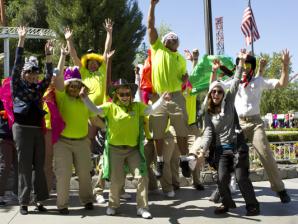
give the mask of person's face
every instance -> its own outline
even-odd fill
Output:
[[[174,52],[176,52],[178,48],[179,44],[179,41],[176,39],[170,39],[165,42],[165,47],[166,47],[170,50]]]
[[[87,68],[90,72],[94,72],[97,71],[100,66],[98,61],[94,60],[88,60],[87,67]]]
[[[71,81],[71,83],[70,81],[66,87],[66,93],[70,96],[76,98],[80,97],[79,96],[80,91],[82,87],[82,83],[78,81]]]
[[[131,100],[131,92],[130,88],[124,87],[122,87],[118,89],[117,88],[116,93],[118,98],[121,104],[126,105],[124,106],[128,106],[130,104]]]
[[[218,87],[214,87],[211,91],[211,95],[212,101],[214,104],[215,105],[217,106],[218,104],[219,106],[223,98],[224,94],[224,92],[222,88]]]
[[[250,72],[252,67],[250,63],[244,63],[243,70],[244,73],[247,74]]]
[[[38,83],[39,77],[37,72],[35,71],[26,71],[23,76],[23,79],[27,81],[29,84]]]

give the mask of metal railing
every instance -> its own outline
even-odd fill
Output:
[[[55,39],[57,35],[56,34],[53,30],[49,29],[37,28],[28,27],[27,30],[26,38],[35,39]],[[18,27],[0,27],[0,38],[18,38],[18,33],[17,31]]]

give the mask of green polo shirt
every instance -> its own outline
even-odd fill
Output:
[[[87,68],[83,67],[80,68],[80,73],[84,84],[88,87],[90,91],[89,95],[88,95],[91,101],[96,105],[100,105],[106,101],[106,93],[105,95],[106,87],[106,66],[104,62],[97,71],[93,73],[90,72]]]
[[[91,117],[95,116],[95,114],[89,111],[87,107],[85,105],[80,98],[74,98],[69,96],[65,91],[61,91],[61,92],[56,90],[56,99],[58,108],[65,123],[65,127],[61,134],[63,136],[69,138],[82,138],[88,135],[88,121],[89,117]]]
[[[133,102],[130,112],[126,107],[118,105],[117,103],[107,102],[100,106],[104,112],[103,116],[107,119],[108,123],[109,143],[113,145],[124,145],[133,147],[138,145],[139,139],[139,125],[140,116],[144,116],[144,111],[147,107],[145,104],[137,102]]]
[[[152,60],[152,82],[154,90],[158,93],[168,92],[172,92],[181,91],[182,80],[182,76],[186,73],[186,61],[182,55],[177,52],[173,52],[171,51],[163,45],[159,38],[155,42],[152,46],[151,44]]]

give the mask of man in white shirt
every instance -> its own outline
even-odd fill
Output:
[[[282,203],[287,203],[291,201],[291,199],[286,191],[283,183],[275,160],[266,135],[265,133],[263,120],[261,119],[260,112],[260,103],[262,92],[263,90],[281,88],[288,86],[288,72],[290,60],[289,52],[287,49],[282,51],[282,73],[280,79],[266,79],[261,76],[267,63],[265,59],[260,59],[259,73],[257,76],[253,76],[245,78],[240,86],[236,96],[235,105],[239,118],[241,127],[247,139],[251,141],[265,169],[273,191],[277,192],[277,193],[280,198]],[[246,66],[250,66],[253,71],[256,66],[255,57],[252,61],[245,63]]]

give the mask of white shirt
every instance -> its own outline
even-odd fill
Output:
[[[258,115],[260,114],[260,103],[263,90],[274,89],[279,81],[278,79],[265,79],[260,75],[261,76],[253,77],[252,79],[246,87],[244,89],[244,84],[240,84],[239,87],[236,97],[235,102],[236,111],[237,111],[239,117]],[[228,88],[230,85],[231,80],[228,80],[225,84]]]

